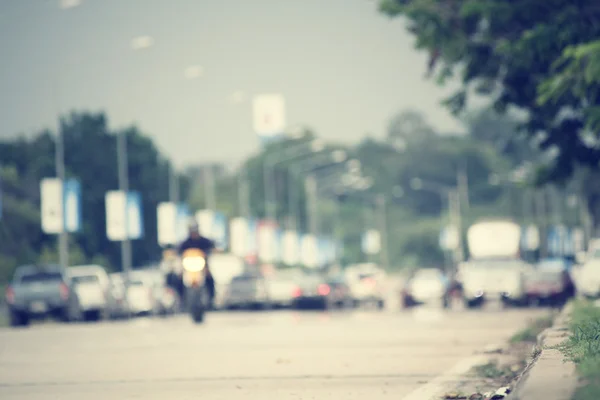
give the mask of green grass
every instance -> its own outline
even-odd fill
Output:
[[[561,351],[567,360],[576,363],[577,371],[582,381],[582,384],[575,394],[572,400],[596,400],[600,399],[600,308],[588,302],[579,301],[575,303],[570,323],[570,335],[567,340],[555,348]]]
[[[541,317],[535,320],[528,326],[511,337],[510,342],[514,344],[519,343],[536,343],[538,335],[546,329],[551,327],[553,323],[554,318],[553,314],[547,316]]]

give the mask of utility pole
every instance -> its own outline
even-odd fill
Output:
[[[170,201],[176,204],[179,203],[179,196],[180,192],[179,185],[179,179],[178,174],[172,162],[169,165],[169,197]]]
[[[56,140],[55,151],[55,162],[56,174],[62,185],[61,201],[61,205],[64,209],[65,200],[64,196],[65,172],[65,161],[64,138],[60,121],[59,121]],[[64,211],[62,212],[63,218],[59,235],[59,263],[62,268],[67,268],[69,263],[69,245],[68,241],[69,239],[65,224],[65,220]]]
[[[249,185],[249,181],[246,170],[241,169],[238,175],[238,183],[237,187],[238,195],[238,212],[240,216],[245,217],[249,217],[250,213],[249,197],[250,195]]]
[[[307,201],[307,216],[309,223],[309,232],[314,235],[318,235],[318,206],[316,200],[316,180],[315,175],[311,174],[305,178],[305,189]]]
[[[203,176],[206,208],[210,210],[216,210],[216,190],[215,186],[213,166],[212,165],[208,165],[203,167]]]
[[[128,172],[128,156],[126,131],[122,131],[117,137],[117,153],[119,186],[119,190],[126,196],[124,217],[125,231],[125,237],[121,242],[121,247],[122,267],[125,277],[126,288],[129,288],[130,278],[130,273],[132,261],[131,246],[131,242],[129,237],[130,229],[128,225],[127,200],[127,195],[129,191]]]
[[[376,197],[376,204],[378,211],[379,222],[379,226],[381,242],[381,246],[380,250],[381,254],[381,261],[383,269],[389,269],[390,265],[389,255],[388,236],[387,227],[386,206],[385,197],[382,193]]]

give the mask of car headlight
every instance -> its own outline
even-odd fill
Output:
[[[184,269],[191,272],[195,272],[200,271],[204,269],[206,265],[206,260],[202,257],[187,257],[182,260],[182,264]]]

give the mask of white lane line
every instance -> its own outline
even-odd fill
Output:
[[[462,360],[455,365],[450,369],[441,375],[438,376],[426,384],[416,389],[401,400],[426,400],[439,399],[445,390],[448,390],[448,383],[456,381],[469,372],[474,367],[485,363],[490,358],[485,355],[475,355]]]

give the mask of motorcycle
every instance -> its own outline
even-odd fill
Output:
[[[209,295],[205,285],[207,272],[206,265],[206,255],[201,249],[189,249],[184,251],[182,256],[183,276],[183,281],[185,293],[185,302],[187,309],[195,323],[202,323],[204,320],[204,315],[209,306]]]

